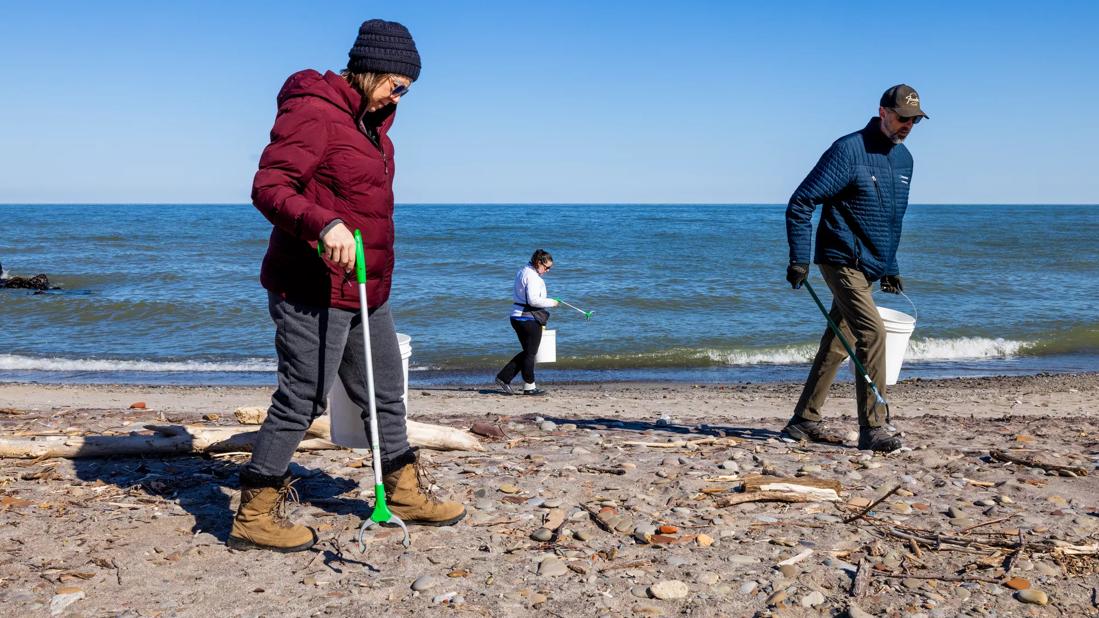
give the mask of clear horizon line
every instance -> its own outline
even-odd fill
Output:
[[[461,206],[483,205],[488,206],[786,206],[786,202],[663,202],[659,201],[643,202],[526,202],[493,201],[489,202],[396,202],[397,206],[438,206],[442,205]],[[0,202],[0,206],[181,206],[252,206],[251,202],[169,202]],[[970,206],[1079,206],[1092,207],[1099,206],[1099,203],[1078,202],[914,202],[908,206],[930,206],[947,205]]]

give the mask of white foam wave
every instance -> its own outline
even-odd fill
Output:
[[[790,346],[772,349],[723,351],[713,350],[708,350],[707,355],[710,360],[732,366],[767,364],[798,364],[810,362],[816,350],[815,346],[804,345],[800,346]]]
[[[1007,358],[1017,355],[1022,348],[1030,344],[1030,342],[1002,339],[1004,338],[963,337],[959,338],[943,339],[932,338],[917,340],[910,340],[905,356],[905,360],[921,361],[926,360],[949,360]]]
[[[0,355],[0,370],[79,372],[190,372],[194,373],[217,372],[229,373],[246,372],[274,372],[277,366],[272,360],[255,358],[234,362],[165,361],[92,359],[37,358],[14,355]]]
[[[910,341],[904,357],[906,361],[937,361],[1009,358],[1014,356],[1031,343],[1000,338],[964,337],[944,339],[933,338]],[[752,350],[737,350],[731,351],[707,350],[706,355],[710,360],[731,366],[770,364],[781,365],[810,363],[816,351],[816,344]]]

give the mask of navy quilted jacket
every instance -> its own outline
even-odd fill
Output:
[[[895,145],[883,135],[879,127],[880,119],[875,117],[861,130],[840,138],[826,151],[789,200],[786,221],[791,263],[809,264],[813,212],[817,204],[823,204],[822,216],[817,230],[814,263],[854,267],[874,281],[885,275],[899,275],[896,254],[901,234],[903,217],[907,208],[914,159],[903,144]]]

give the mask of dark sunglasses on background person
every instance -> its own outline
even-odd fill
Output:
[[[905,124],[911,121],[915,124],[917,124],[922,120],[923,116],[903,116],[894,112],[899,122]]]

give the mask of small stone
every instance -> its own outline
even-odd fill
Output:
[[[737,472],[741,469],[739,465],[736,461],[728,460],[721,463],[719,467],[724,470],[733,472]]]
[[[1014,590],[1021,591],[1031,587],[1029,580],[1021,577],[1014,577],[1006,582],[1005,581],[1005,586]]]
[[[541,542],[545,542],[549,541],[552,537],[552,531],[543,527],[539,528],[532,533],[530,539]]]
[[[766,603],[769,607],[773,607],[778,605],[782,603],[786,600],[787,596],[786,592],[783,590],[779,590],[773,594],[767,599]]]
[[[851,497],[847,502],[847,504],[853,507],[860,508],[864,508],[870,505],[873,502],[869,499],[864,497]]]
[[[686,583],[678,580],[664,580],[654,584],[649,587],[649,593],[652,597],[663,600],[671,600],[684,598],[688,595],[689,589]]]
[[[702,584],[709,586],[714,586],[719,580],[719,576],[715,573],[711,572],[707,572],[699,575],[697,580]]]
[[[1067,507],[1069,503],[1065,498],[1058,495],[1054,495],[1047,498],[1049,502],[1058,507]]]
[[[852,430],[847,432],[844,436],[844,441],[848,443],[854,443],[858,441],[859,435],[857,431]]]
[[[985,507],[991,507],[996,505],[996,501],[989,499],[982,499],[975,501],[974,505]]]
[[[805,464],[799,469],[799,473],[806,474],[816,474],[822,472],[823,468],[817,464]]]
[[[904,502],[893,502],[892,505],[892,510],[899,514],[907,515],[912,513],[912,507],[908,503]]]
[[[1046,606],[1049,602],[1048,595],[1043,591],[1033,588],[1029,588],[1016,592],[1015,596],[1021,602]]]
[[[544,421],[539,424],[540,430],[546,432],[551,432],[557,430],[557,425],[552,421]]]
[[[824,603],[825,599],[824,595],[818,591],[813,591],[800,599],[800,605],[805,608],[815,607]]]
[[[551,556],[542,560],[538,568],[538,574],[545,577],[554,577],[566,574],[568,569],[564,562],[555,557]]]
[[[431,574],[427,575],[422,575],[413,582],[411,589],[419,592],[431,589],[439,583],[439,578]]]
[[[437,595],[431,599],[434,604],[438,604],[450,602],[455,599],[458,595],[457,591],[453,591]]]
[[[848,604],[847,614],[848,618],[874,618],[873,615],[868,613],[853,603]]]
[[[956,519],[965,517],[965,515],[961,508],[954,506],[950,506],[947,512],[948,517],[952,519]]]
[[[781,565],[778,569],[784,576],[791,579],[795,578],[799,574],[799,570],[796,566],[792,565]]]
[[[139,401],[133,403],[129,405],[129,409],[140,409],[142,410],[147,409],[147,404],[143,401]]]
[[[648,586],[634,586],[630,588],[630,594],[637,598],[649,599]]]
[[[749,581],[744,583],[740,586],[739,591],[742,594],[750,594],[755,591],[758,585],[756,581]]]
[[[507,483],[504,483],[498,488],[500,492],[507,494],[516,494],[521,492],[521,488],[515,485]]]
[[[68,607],[74,603],[85,598],[86,596],[85,592],[79,588],[65,587],[58,590],[58,593],[52,597],[49,606],[51,616],[57,616],[65,612]]]
[[[573,538],[579,541],[584,542],[588,541],[591,537],[587,531],[580,529],[582,530],[575,530],[573,534]]]
[[[710,536],[706,534],[698,534],[696,538],[696,542],[699,546],[704,548],[709,547],[714,544],[714,539]]]

